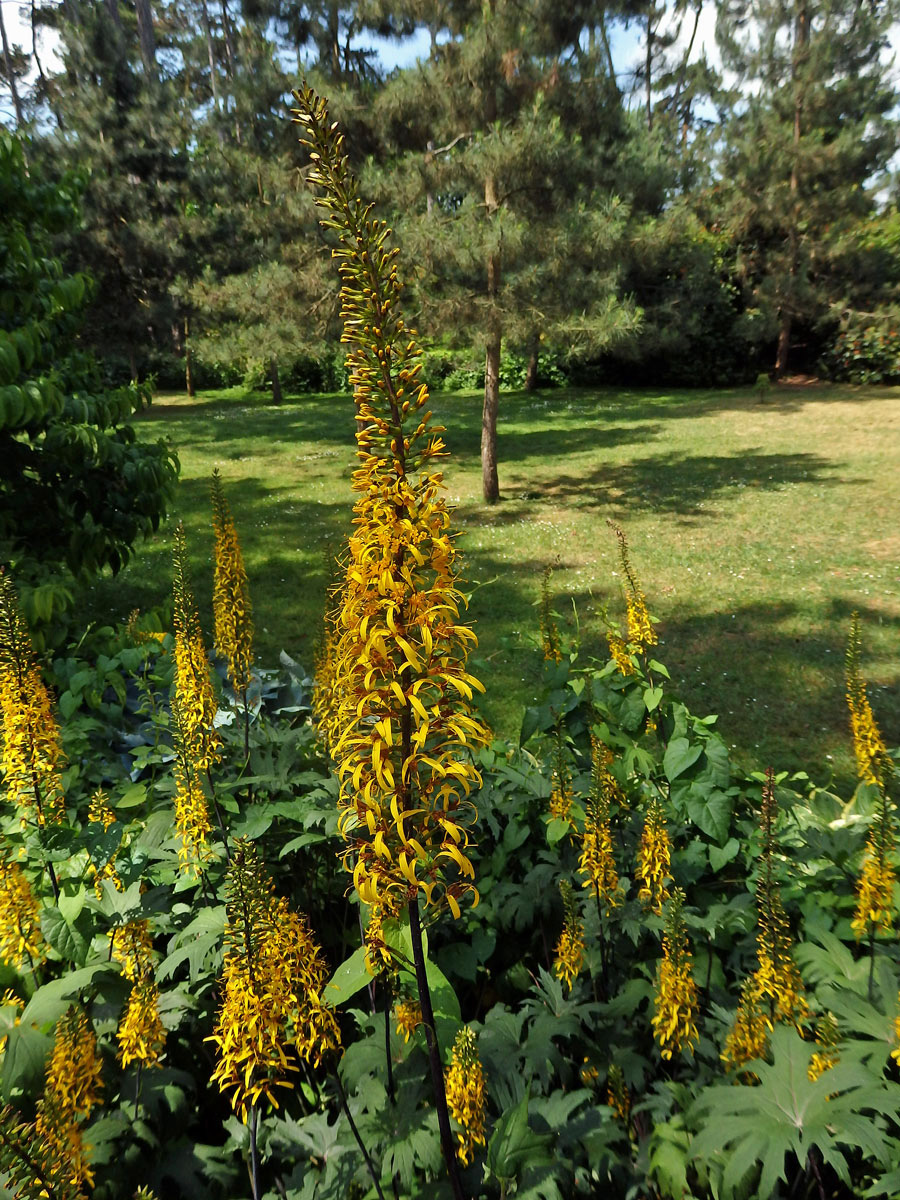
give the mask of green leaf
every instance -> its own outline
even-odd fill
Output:
[[[2,1089],[3,1098],[8,1101],[20,1089],[27,1093],[39,1092],[44,1072],[46,1059],[52,1046],[52,1038],[36,1029],[21,1024],[11,1030],[3,1058]]]
[[[487,1149],[487,1166],[496,1179],[502,1182],[514,1180],[526,1169],[549,1165],[554,1161],[550,1149],[554,1137],[549,1134],[537,1134],[529,1127],[528,1120],[529,1095],[527,1091],[520,1103],[505,1113],[497,1123]]]
[[[645,706],[648,712],[654,711],[659,705],[663,697],[663,689],[660,685],[646,689],[643,693],[643,698]]]
[[[730,838],[723,847],[709,846],[708,850],[710,865],[714,872],[718,872],[736,857],[740,849],[740,841],[735,838]]]
[[[83,965],[90,943],[90,924],[85,932],[67,920],[58,908],[44,908],[41,913],[41,930],[48,943],[55,949],[66,962]]]
[[[667,778],[671,782],[675,780],[697,761],[703,752],[703,743],[696,742],[692,743],[685,737],[672,738],[667,747],[663,759],[663,768]]]
[[[61,978],[43,985],[34,993],[23,1012],[19,1029],[33,1025],[44,1026],[55,1022],[66,1010],[72,997],[93,984],[100,975],[118,976],[119,972],[118,967],[103,961],[68,973]]]
[[[700,785],[694,784],[688,792],[686,799],[687,812],[690,819],[699,829],[722,845],[727,842],[731,826],[732,806],[732,799],[720,790],[712,788],[707,784]]]
[[[356,950],[336,969],[323,991],[323,999],[335,1007],[345,1002],[373,981],[365,965],[365,947],[361,947]]]
[[[547,823],[547,841],[550,846],[555,846],[570,832],[572,828],[569,821],[558,817],[554,817]]]

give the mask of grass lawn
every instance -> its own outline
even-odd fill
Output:
[[[602,608],[622,617],[616,546],[606,518],[623,525],[663,643],[658,651],[686,702],[698,713],[718,712],[722,732],[747,765],[809,770],[823,784],[832,769],[844,784],[853,776],[843,692],[843,657],[851,610],[859,608],[873,706],[889,744],[900,742],[900,578],[900,390],[824,386],[776,388],[764,404],[752,390],[678,391],[566,390],[501,396],[499,455],[503,503],[491,509],[480,504],[480,395],[439,393],[432,398],[435,414],[447,428],[446,482],[463,538],[472,615],[480,638],[476,667],[488,687],[483,711],[498,732],[514,737],[538,674],[537,603],[544,564],[556,564],[552,587],[567,630],[588,654],[602,645]],[[176,509],[187,529],[199,597],[208,617],[212,549],[207,480],[218,465],[242,536],[254,600],[259,660],[273,665],[281,648],[310,665],[323,609],[326,547],[338,544],[349,520],[353,438],[352,405],[346,396],[302,396],[275,408],[236,389],[196,398],[162,395],[136,426],[142,439],[171,438],[182,460]],[[164,529],[118,577],[95,586],[90,615],[106,620],[165,603],[169,587],[171,530]]]

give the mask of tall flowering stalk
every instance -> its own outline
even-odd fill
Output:
[[[669,1059],[685,1050],[692,1050],[699,1038],[696,1023],[699,1000],[698,990],[693,977],[693,962],[683,915],[684,892],[676,888],[672,892],[666,911],[661,960],[658,965],[655,986],[655,1008],[652,1024],[662,1058]]]
[[[645,595],[631,564],[626,536],[623,530],[612,522],[608,522],[615,533],[618,542],[620,562],[623,575],[623,587],[626,603],[626,635],[624,639],[613,633],[607,635],[611,654],[621,674],[629,675],[634,671],[633,655],[642,655],[659,641],[648,610]]]
[[[483,1068],[478,1054],[476,1036],[467,1025],[459,1031],[453,1045],[451,1061],[446,1073],[446,1090],[451,1115],[460,1128],[457,1134],[458,1144],[457,1155],[464,1166],[473,1160],[476,1145],[485,1146],[484,1120],[486,1099],[486,1090]]]
[[[159,1011],[159,990],[154,977],[154,959],[149,923],[145,918],[117,927],[110,935],[112,940],[111,957],[121,965],[122,973],[133,986],[120,1019],[117,1034],[120,1060],[124,1068],[135,1062],[139,1070],[160,1066],[166,1038]]]
[[[327,1052],[339,1045],[340,1037],[334,1014],[322,996],[329,972],[305,916],[293,912],[283,898],[277,898],[252,841],[238,840],[227,876],[224,981],[224,992],[218,1019],[211,1040],[216,1048],[217,1065],[212,1077],[240,1117],[250,1128],[253,1175],[256,1180],[256,1128],[259,1109],[262,1103],[278,1108],[281,1092],[292,1088],[302,1059],[316,1066]]]
[[[609,770],[610,752],[597,736],[591,735],[592,759],[591,780],[578,870],[585,876],[583,888],[593,888],[601,917],[610,915],[613,909],[621,903],[621,888],[612,846],[611,803],[618,791],[616,783]]]
[[[219,761],[221,754],[221,739],[214,725],[217,708],[197,605],[190,581],[184,526],[180,523],[175,527],[173,557],[173,590],[175,641],[175,696],[180,712],[181,733],[188,753],[197,769],[206,770]]]
[[[553,967],[554,973],[570,991],[583,966],[585,946],[584,939],[584,928],[571,884],[566,880],[561,880],[559,886],[564,908],[564,920],[563,927],[556,945]]]
[[[473,868],[467,856],[470,791],[481,781],[470,754],[489,737],[470,709],[473,691],[482,687],[466,670],[467,654],[477,639],[460,618],[459,562],[437,461],[446,454],[437,428],[431,427],[427,387],[420,381],[421,353],[401,314],[397,250],[388,248],[390,229],[362,201],[343,152],[343,136],[329,120],[325,103],[306,87],[296,93],[296,117],[313,164],[308,180],[320,190],[316,203],[327,213],[322,225],[335,232],[341,285],[343,336],[355,399],[358,464],[351,483],[357,496],[335,631],[333,754],[341,786],[339,829],[347,844],[344,860],[361,900],[374,906],[390,893],[407,903],[445,1160],[455,1195],[461,1197],[421,946],[419,898],[431,909],[446,906],[458,917],[461,896],[475,893]]]
[[[211,825],[208,806],[199,767],[193,756],[186,730],[186,721],[180,702],[176,696],[171,705],[175,758],[174,762],[175,792],[174,800],[176,828],[180,839],[178,854],[180,869],[187,874],[197,874],[210,855],[209,836]]]
[[[249,711],[247,695],[252,676],[253,648],[253,624],[248,580],[235,524],[226,499],[218,470],[213,470],[211,484],[214,536],[214,579],[213,592],[214,644],[227,663],[229,675],[236,694],[241,696],[245,721],[245,751],[249,752]]]
[[[40,929],[40,906],[27,877],[18,863],[4,858],[0,858],[0,961],[19,969],[27,962],[32,966],[44,959],[44,946]]]
[[[769,768],[762,793],[761,820],[761,867],[756,889],[757,929],[756,933],[758,966],[743,988],[734,1026],[728,1036],[722,1058],[728,1067],[738,1067],[765,1052],[769,1034],[777,1022],[792,1023],[799,1029],[810,1016],[801,978],[793,957],[793,947],[789,924],[775,877],[775,821],[777,810],[773,769]]]
[[[658,799],[654,797],[650,802],[647,812],[638,853],[637,873],[640,884],[638,895],[641,902],[657,915],[661,915],[667,894],[667,888],[670,877],[671,845],[663,809]]]
[[[61,777],[64,761],[59,726],[53,714],[49,691],[43,681],[27,627],[19,609],[15,588],[7,573],[0,569],[0,718],[2,722],[2,753],[0,763],[7,799],[19,809],[23,824],[34,819],[41,826],[66,819]],[[52,868],[47,866],[57,899],[58,890]]]
[[[66,1163],[63,1176],[68,1184],[75,1188],[93,1185],[93,1176],[81,1135],[81,1124],[100,1101],[102,1063],[97,1050],[96,1038],[83,1010],[72,1005],[59,1020],[56,1027],[54,1044],[48,1064],[44,1093],[36,1108],[35,1133],[49,1148],[48,1158]]]
[[[893,925],[894,891],[896,873],[892,859],[895,851],[895,834],[892,805],[887,790],[892,774],[892,764],[869,702],[860,666],[861,644],[859,614],[853,613],[846,659],[846,688],[851,728],[859,778],[879,789],[875,819],[866,844],[861,875],[857,887],[857,905],[851,924],[857,940],[868,936],[871,945],[878,929],[889,930]]]
[[[50,1141],[37,1130],[36,1123],[24,1123],[13,1107],[7,1104],[0,1112],[0,1170],[3,1174],[5,1187],[15,1197],[40,1197],[44,1200],[84,1200],[84,1193],[72,1179],[70,1146]]]
[[[554,763],[549,804],[550,818],[564,821],[572,826],[571,809],[574,796],[572,784],[571,772],[566,751],[564,728],[561,719],[557,719],[554,734]]]
[[[547,564],[542,574],[540,620],[541,639],[545,662],[549,661],[559,664],[562,659],[562,654],[559,631],[552,605],[549,586],[552,573],[552,568]]]

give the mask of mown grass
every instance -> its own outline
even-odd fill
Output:
[[[897,744],[900,690],[898,553],[900,549],[900,390],[818,386],[778,388],[764,404],[751,390],[650,392],[576,389],[502,396],[499,441],[502,504],[492,509],[480,504],[480,396],[437,394],[432,409],[447,429],[446,481],[464,537],[471,610],[480,639],[477,667],[488,686],[483,712],[498,732],[514,736],[537,679],[537,603],[544,564],[557,566],[551,585],[566,632],[589,654],[602,646],[604,606],[614,618],[622,615],[616,547],[607,518],[623,525],[663,641],[659,651],[687,703],[699,713],[718,712],[722,733],[748,765],[807,770],[822,783],[833,769],[845,785],[853,776],[843,695],[843,657],[851,610],[861,611],[865,667],[877,716],[890,743]],[[271,665],[282,648],[309,666],[323,613],[327,547],[338,545],[350,518],[353,423],[351,402],[346,396],[302,396],[276,408],[234,389],[197,398],[163,395],[137,423],[142,439],[170,438],[180,452],[182,471],[176,508],[187,529],[201,604],[209,594],[212,573],[207,476],[218,466],[241,533],[254,598],[259,660]],[[164,528],[117,578],[96,585],[91,615],[124,618],[133,605],[148,609],[167,602],[172,530]]]

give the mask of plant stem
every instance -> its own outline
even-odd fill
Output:
[[[387,1078],[387,1092],[392,1105],[396,1103],[396,1095],[390,1044],[390,1022],[392,991],[390,986],[385,986],[384,1019],[385,1051]]]
[[[370,1156],[351,1114],[344,1089],[337,1069],[335,1069],[334,1076],[336,1083],[340,1104],[349,1125],[362,1154],[377,1194],[380,1200],[385,1200],[380,1183]]]
[[[443,1154],[455,1200],[466,1200],[459,1174],[446,1097],[444,1078],[436,1032],[434,1014],[426,972],[417,895],[408,904],[411,937],[416,976],[432,1078]]]
[[[870,961],[868,977],[868,999],[871,1004],[873,997],[874,956],[875,924],[870,922],[869,943],[869,949]]]
[[[220,809],[217,800],[210,768],[207,766],[206,773],[216,818],[223,840],[223,846],[227,862],[230,866],[231,861],[231,857],[228,844],[228,837]]]
[[[257,1136],[258,1118],[258,1111],[256,1105],[252,1105],[250,1111],[249,1131],[250,1137],[250,1178],[253,1200],[259,1200],[259,1162]]]

